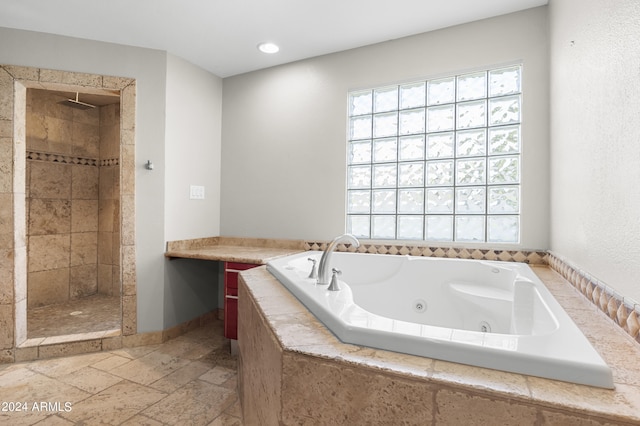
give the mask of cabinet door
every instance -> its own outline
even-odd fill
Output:
[[[224,285],[224,336],[230,339],[237,339],[237,326],[238,322],[237,307],[237,296],[238,276],[239,272],[256,267],[261,265],[232,262],[225,262]]]
[[[237,322],[238,318],[237,311],[237,296],[225,296],[224,307],[224,334],[226,338],[237,340]]]

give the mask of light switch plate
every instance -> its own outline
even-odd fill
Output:
[[[205,188],[204,186],[196,185],[191,185],[190,188],[190,199],[205,199]]]

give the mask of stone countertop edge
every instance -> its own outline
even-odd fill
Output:
[[[342,343],[263,267],[242,272],[240,285],[245,285],[278,341],[283,351],[290,351],[349,365],[354,365],[416,379],[427,379],[430,383],[459,388],[488,396],[492,395],[526,404],[533,404],[545,408],[583,415],[594,416],[598,419],[626,424],[640,424],[640,370],[638,366],[640,350],[632,339],[612,323],[610,319],[600,312],[557,273],[547,266],[536,266],[532,268],[582,331],[613,371],[615,389],[611,390],[471,366],[433,359]]]
[[[208,237],[196,239],[173,241],[167,242],[167,249],[164,256],[170,259],[181,258],[232,262],[256,264],[265,264],[270,260],[304,251],[304,241],[233,237]]]

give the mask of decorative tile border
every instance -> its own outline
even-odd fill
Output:
[[[388,244],[372,243],[362,243],[357,249],[348,244],[338,244],[336,251],[362,253],[419,256],[430,257],[441,257],[465,259],[490,260],[520,262],[532,264],[547,264],[547,253],[543,251],[534,251],[518,250],[514,251],[489,249],[481,249],[446,247],[432,247],[416,245]],[[326,242],[305,242],[305,250],[324,250],[328,243]]]
[[[99,161],[99,166],[118,166],[119,164],[119,158],[113,158],[111,159],[104,159]]]
[[[558,255],[550,251],[548,254],[548,263],[551,268],[557,272],[570,283],[614,322],[626,332],[638,343],[640,343],[640,304],[633,300],[622,296],[606,286],[606,284],[584,271],[573,265],[565,259]]]
[[[33,151],[26,151],[26,160],[32,160],[59,163],[66,164],[72,164],[93,166],[97,166],[97,160],[90,158],[76,157],[59,154],[50,153]]]
[[[36,151],[26,151],[26,159],[29,160],[51,162],[65,164],[85,165],[92,166],[115,166],[119,165],[119,159],[117,158],[99,160],[91,158],[77,157],[59,154]]]

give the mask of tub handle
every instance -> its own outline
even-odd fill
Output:
[[[312,262],[312,268],[308,278],[317,279],[318,276],[316,264],[318,260],[310,257],[309,256],[308,261]]]
[[[332,278],[330,284],[328,288],[329,291],[338,291],[341,289],[338,283],[338,280],[337,276],[342,274],[341,270],[335,269],[337,268],[332,268]]]

